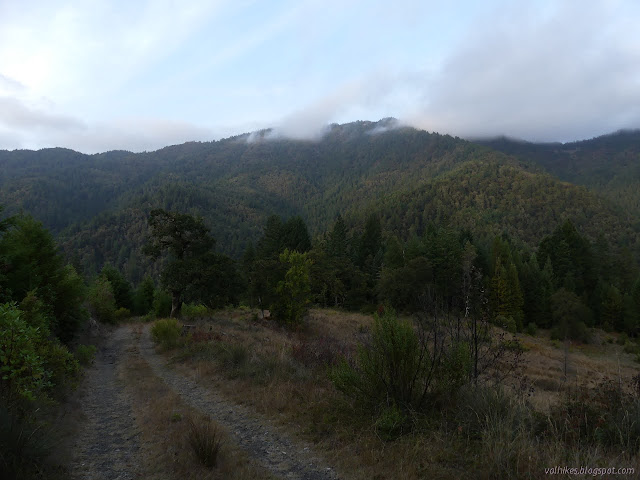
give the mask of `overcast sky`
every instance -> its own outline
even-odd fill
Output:
[[[317,0],[272,1],[212,0],[150,1],[78,0],[62,1],[0,0],[0,149],[63,146],[90,153],[114,149],[147,150],[191,140],[210,140],[268,127],[295,138],[314,138],[327,123],[378,119],[391,116],[419,128],[466,137],[504,135],[537,141],[566,141],[589,138],[623,128],[640,128],[640,1],[431,1]]]

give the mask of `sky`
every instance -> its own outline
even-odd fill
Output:
[[[65,147],[88,153],[112,150],[148,151],[187,141],[209,141],[268,127],[289,138],[317,139],[327,124],[395,117],[404,125],[469,138],[503,135],[533,141],[570,141],[584,139],[626,128],[640,128],[640,2],[608,0],[499,1],[326,0],[264,1],[236,0],[125,1],[121,0],[0,0],[0,149]]]

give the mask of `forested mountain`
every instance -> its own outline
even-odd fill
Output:
[[[331,126],[320,142],[284,140],[268,130],[212,142],[193,142],[138,154],[121,151],[87,155],[64,149],[0,152],[0,202],[9,214],[22,210],[40,220],[57,236],[68,258],[87,275],[97,272],[107,260],[123,271],[131,279],[138,282],[151,265],[139,251],[148,234],[147,217],[154,207],[200,215],[211,228],[219,250],[239,259],[247,244],[258,239],[268,216],[275,214],[287,218],[298,214],[305,220],[313,237],[331,228],[338,213],[344,215],[348,229],[360,228],[369,212],[381,212],[383,227],[406,239],[412,231],[420,236],[429,223],[464,227],[486,237],[506,233],[518,241],[533,247],[567,218],[593,240],[602,232],[615,250],[627,246],[637,253],[639,224],[636,210],[619,208],[634,203],[629,198],[618,204],[616,195],[603,196],[550,176],[544,169],[564,179],[582,183],[599,191],[625,182],[631,190],[631,170],[640,168],[632,159],[637,144],[632,134],[605,137],[571,146],[532,146],[526,155],[515,147],[527,150],[531,145],[506,141],[490,143],[492,147],[506,150],[506,155],[491,148],[448,136],[398,126],[393,119]],[[606,165],[606,174],[599,175],[598,159],[615,147],[617,163]],[[580,158],[576,152],[593,152],[581,173]],[[552,159],[568,154],[573,166],[561,166]],[[559,152],[548,158],[545,152]],[[526,163],[515,157],[522,155]]]
[[[541,166],[552,174],[563,180],[591,188],[636,215],[640,214],[640,130],[627,130],[587,140],[567,143],[533,143],[515,140],[502,137],[478,142],[482,144]]]

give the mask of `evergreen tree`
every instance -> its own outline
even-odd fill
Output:
[[[111,284],[117,308],[125,308],[129,310],[133,310],[133,296],[131,284],[125,279],[121,272],[110,264],[106,264],[102,269],[100,275],[106,278]]]

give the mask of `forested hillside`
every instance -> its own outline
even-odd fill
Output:
[[[565,219],[570,219],[593,240],[602,232],[615,250],[625,246],[638,253],[638,218],[634,210],[619,208],[633,200],[617,203],[613,194],[608,199],[545,174],[541,167],[531,166],[532,159],[555,173],[543,152],[524,164],[514,157],[457,138],[401,127],[392,118],[376,122],[360,122],[332,126],[320,142],[296,141],[277,137],[272,131],[257,132],[213,142],[183,144],[140,154],[120,151],[88,156],[65,149],[0,152],[0,202],[10,214],[20,211],[33,215],[56,235],[70,261],[88,276],[95,273],[108,261],[137,283],[152,266],[139,251],[148,233],[146,221],[153,207],[203,216],[215,236],[219,250],[238,259],[250,241],[256,242],[269,215],[275,214],[287,218],[298,214],[305,220],[313,237],[330,228],[338,214],[342,214],[350,230],[361,227],[368,213],[380,211],[384,227],[406,239],[411,231],[420,234],[429,222],[468,228],[487,238],[505,232],[524,244],[534,246]],[[586,177],[597,178],[597,170],[589,164],[585,166]],[[635,142],[625,142],[626,153],[632,151]],[[580,171],[575,160],[575,168],[565,167],[563,171]],[[552,147],[540,145],[540,153]],[[591,142],[580,148],[589,151]],[[620,178],[629,179],[622,169]],[[602,185],[612,180],[602,177]]]
[[[602,136],[589,140],[565,143],[538,144],[504,138],[499,138],[477,142],[482,144],[541,166],[554,175],[563,180],[591,188],[636,215],[640,212],[640,130],[630,130]]]

